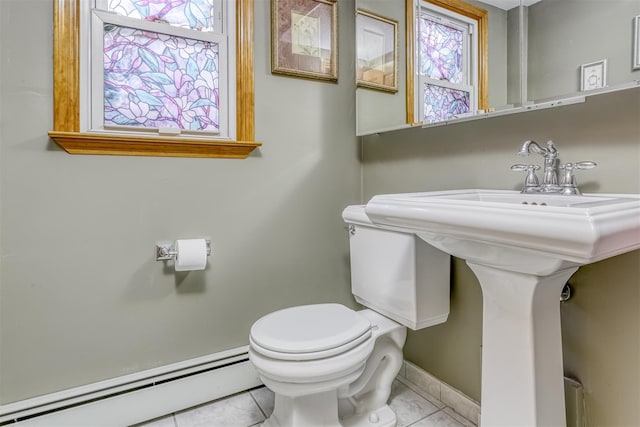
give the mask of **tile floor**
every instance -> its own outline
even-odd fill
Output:
[[[135,425],[139,427],[243,427],[259,426],[272,413],[274,400],[273,393],[265,387],[261,387],[241,393],[143,423]],[[397,427],[476,427],[473,423],[467,420],[431,396],[419,394],[400,381],[396,380],[393,386],[391,395],[390,406],[397,415]]]

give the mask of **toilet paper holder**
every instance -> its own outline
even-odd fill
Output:
[[[157,242],[155,247],[156,257],[156,261],[163,261],[175,259],[177,252],[174,247],[174,242],[169,241],[163,242]],[[211,256],[211,241],[207,239],[206,241],[206,246],[207,256]]]

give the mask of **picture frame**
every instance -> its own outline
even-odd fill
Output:
[[[632,54],[632,70],[640,70],[640,15],[633,17],[633,36],[632,47],[633,45]]]
[[[336,0],[271,0],[271,70],[273,74],[310,79],[334,82],[338,81],[337,6]]]
[[[366,10],[358,9],[356,15],[356,83],[358,87],[393,93],[398,92],[397,78],[398,72],[397,45],[398,41],[397,30],[398,22]]]
[[[607,83],[607,59],[601,60],[581,65],[580,70],[580,91],[587,91],[606,87]]]

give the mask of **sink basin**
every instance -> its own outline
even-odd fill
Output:
[[[514,191],[486,190],[454,190],[430,192],[382,195],[373,197],[366,207],[366,213],[375,224],[397,227],[412,230],[430,243],[446,252],[457,252],[456,256],[466,259],[478,260],[484,258],[486,262],[516,271],[545,274],[535,260],[552,257],[553,261],[583,265],[640,248],[640,195],[594,194],[568,196],[557,194],[524,194]],[[527,259],[526,265],[514,265],[519,257]],[[494,248],[489,254],[486,249],[487,244]]]
[[[381,227],[414,233],[430,244],[451,255],[464,259],[478,278],[483,294],[483,321],[481,426],[566,426],[564,400],[562,350],[559,301],[563,286],[579,266],[631,251],[640,248],[640,195],[606,194],[564,195],[492,190],[454,190],[420,193],[389,194],[372,197],[364,210],[373,223]]]

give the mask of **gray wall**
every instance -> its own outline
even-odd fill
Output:
[[[632,18],[640,14],[640,0],[545,0],[528,7],[528,100],[536,100],[575,93],[580,90],[580,65],[606,59],[608,60],[608,75],[607,82],[609,86],[640,79],[640,70],[632,71],[631,67],[632,47]]]
[[[248,331],[255,318],[281,307],[314,302],[335,301],[353,305],[349,282],[347,235],[340,214],[344,206],[360,201],[359,151],[355,134],[353,1],[339,1],[339,84],[272,76],[270,72],[269,1],[255,0],[256,138],[265,144],[246,160],[84,156],[67,155],[46,137],[52,126],[52,2],[48,0],[1,0],[0,7],[0,189],[1,193],[0,252],[0,400],[3,404],[248,344]],[[156,240],[210,236],[214,247],[206,272],[177,273],[152,258]]]
[[[580,173],[577,178],[584,192],[640,193],[640,88],[592,97],[585,103],[434,128],[405,130],[363,138],[363,171],[364,199],[380,193],[422,191],[467,188],[520,189],[525,176],[509,171],[509,165],[523,161],[516,154],[523,140],[531,138],[541,142],[552,139],[556,142],[562,161],[595,160],[598,168]],[[640,250],[580,268],[570,280],[575,290],[575,297],[561,307],[565,373],[580,380],[585,387],[588,425],[627,426],[640,424],[640,408],[638,404],[640,393]],[[482,296],[477,280],[462,260],[454,259],[453,270],[451,314],[447,323],[410,334],[405,349],[405,357],[472,397],[480,400]],[[530,160],[539,164],[541,159]]]

